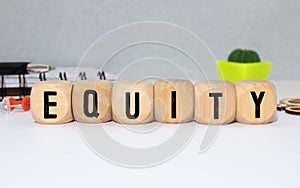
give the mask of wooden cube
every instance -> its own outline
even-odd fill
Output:
[[[272,122],[274,120],[276,113],[277,104],[276,89],[273,83],[269,81],[240,81],[236,83],[237,107],[236,120],[241,123],[250,124],[263,124]]]
[[[154,99],[155,119],[160,122],[167,123],[183,123],[191,121],[193,119],[194,111],[194,86],[190,81],[186,80],[160,80],[155,82],[154,87]]]
[[[36,122],[44,124],[60,124],[67,123],[73,120],[71,101],[72,88],[73,84],[67,81],[41,81],[43,82],[38,82],[33,85],[31,92],[31,103],[30,101],[32,116]]]
[[[195,84],[195,116],[194,118],[196,122],[203,124],[229,124],[235,120],[236,110],[236,95],[235,86],[231,82],[221,81],[200,81]]]
[[[151,82],[143,81],[120,81],[116,82],[113,86],[112,93],[112,106],[113,118],[116,122],[124,124],[140,124],[147,123],[153,120],[153,86]]]
[[[80,81],[76,82],[73,86],[72,97],[72,101],[73,115],[75,120],[79,122],[86,123],[98,123],[110,121],[112,117],[111,98],[112,82],[103,80],[97,81],[89,81],[83,80],[85,81]]]

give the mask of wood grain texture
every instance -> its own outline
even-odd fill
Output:
[[[160,80],[155,82],[154,87],[154,99],[155,119],[160,122],[167,123],[183,123],[191,121],[193,119],[194,111],[194,86],[190,81],[186,80]],[[176,100],[174,109],[174,101],[172,105],[172,92],[176,92]]]
[[[235,86],[231,82],[221,81],[200,81],[195,84],[195,116],[194,118],[196,122],[203,124],[229,124],[235,120],[236,110],[236,95]]]
[[[72,104],[74,119],[79,122],[86,123],[98,123],[110,121],[112,118],[111,96],[112,88],[112,82],[103,80],[97,81],[88,81],[79,81],[74,84],[72,94]]]
[[[252,124],[265,124],[274,121],[276,115],[277,101],[276,93],[276,89],[273,83],[269,81],[240,81],[236,83],[237,107],[236,119],[239,123]],[[258,100],[258,105],[255,104],[255,99]]]
[[[67,123],[73,120],[72,109],[71,99],[72,95],[72,89],[73,83],[66,81],[41,81],[43,82],[38,82],[33,85],[31,92],[31,110],[32,116],[35,121],[39,123],[46,124],[60,124]]]
[[[112,104],[113,120],[119,123],[126,124],[142,124],[150,122],[153,120],[153,87],[152,83],[146,81],[140,80],[142,81],[136,80],[128,80],[123,81],[119,81],[113,85],[112,94]],[[129,98],[126,99],[127,93]],[[126,109],[126,105],[130,106]],[[137,100],[137,94],[139,99]],[[137,102],[140,103],[136,105]]]

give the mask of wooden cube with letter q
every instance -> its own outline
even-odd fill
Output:
[[[30,104],[31,108],[32,116],[35,121],[39,123],[46,124],[60,124],[67,123],[73,120],[72,109],[71,99],[72,95],[72,89],[73,83],[66,81],[41,81],[43,82],[38,82],[33,85],[31,92],[31,100]]]
[[[275,119],[276,113],[277,104],[276,89],[273,83],[269,81],[240,81],[236,83],[237,107],[236,119],[239,123],[254,124],[263,124],[272,122]]]
[[[110,121],[112,117],[111,96],[112,82],[103,80],[95,81],[89,81],[85,80],[83,81],[79,81],[74,84],[72,94],[72,104],[74,119],[79,122],[86,123],[100,123]]]

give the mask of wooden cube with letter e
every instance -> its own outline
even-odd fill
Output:
[[[31,100],[30,104],[31,108],[32,116],[35,121],[39,123],[48,124],[60,124],[67,123],[73,120],[72,109],[71,99],[72,95],[72,91],[73,83],[66,81],[45,81],[41,82],[38,82],[33,85],[31,92]]]

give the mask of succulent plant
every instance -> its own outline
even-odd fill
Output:
[[[260,58],[256,51],[251,50],[247,50],[237,49],[233,51],[232,51],[229,56],[228,59],[229,62],[247,63],[249,63],[260,62]]]

